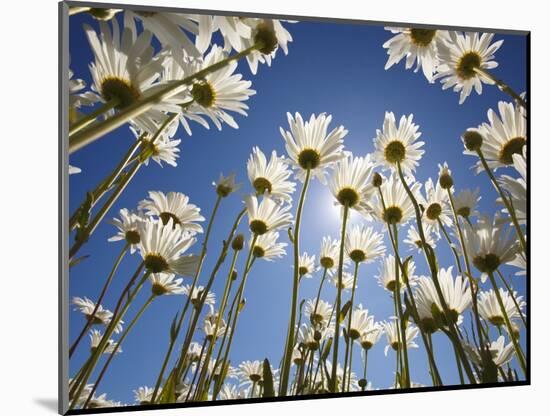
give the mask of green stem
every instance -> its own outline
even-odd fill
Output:
[[[350,303],[351,301],[349,312],[346,331],[347,331],[347,340],[346,345],[344,366],[343,370],[342,391],[345,391],[346,383],[346,376],[348,373],[348,357],[350,346],[353,342],[350,336],[351,323],[353,311],[354,303],[355,292],[357,281],[358,272],[359,266],[359,262],[354,262],[354,276],[352,289]],[[351,373],[351,364],[349,370]]]
[[[477,153],[483,166],[487,173],[493,185],[499,194],[504,204],[510,215],[520,243],[520,245],[524,253],[527,253],[526,242],[520,225],[512,205],[503,191],[501,187],[495,177],[492,171],[488,165],[486,160],[480,148]]]
[[[92,398],[104,376],[108,368],[114,357],[118,351],[123,342],[137,322],[156,297],[156,294],[151,294],[147,301],[144,303],[135,316],[126,328],[116,344],[104,365],[93,386],[83,407],[86,408]]]
[[[446,240],[454,256],[456,265],[458,270],[461,275],[463,274],[462,266],[461,264],[459,255],[456,249],[453,244],[451,239],[445,228],[445,227],[440,218],[438,218],[438,222],[441,230],[442,230]]]
[[[322,291],[323,285],[326,279],[327,273],[327,268],[324,268],[324,270],[320,283],[317,294],[313,315],[316,315],[319,303],[320,297]],[[310,318],[311,320],[311,316],[310,314]]]
[[[121,126],[131,119],[143,114],[157,104],[174,96],[182,91],[195,80],[201,79],[210,74],[223,68],[232,62],[246,56],[262,47],[262,44],[256,44],[236,54],[199,71],[179,81],[175,81],[165,88],[143,99],[139,100],[105,120],[87,129],[70,136],[69,145],[69,155],[83,148],[113,130]]]
[[[527,375],[526,362],[522,351],[517,339],[514,335],[513,329],[502,299],[499,288],[496,283],[493,272],[488,273],[488,274],[496,296],[500,309],[505,321],[506,326],[514,347],[521,368],[525,376]]]
[[[361,388],[364,392],[368,384],[367,379],[367,371],[368,355],[368,351],[370,351],[366,348],[364,348],[364,363],[363,374],[363,378],[365,382],[365,386]]]
[[[69,127],[69,136],[73,135],[81,130],[85,128],[95,121],[99,117],[105,114],[120,104],[120,100],[117,98],[113,98],[89,114],[79,119]]]
[[[527,104],[525,100],[518,94],[507,84],[501,80],[496,77],[486,70],[478,67],[474,68],[475,72],[484,77],[485,77],[495,83],[500,90],[509,95],[518,103],[525,109],[527,110]]]
[[[129,243],[126,243],[117,258],[113,266],[103,287],[99,297],[96,302],[94,309],[92,313],[87,319],[87,321],[79,335],[76,339],[71,346],[69,350],[69,360],[73,354],[80,342],[84,335],[91,327],[98,309],[103,300],[107,290],[110,285],[117,270],[126,252],[129,247]]]
[[[342,275],[343,274],[344,250],[346,231],[347,223],[349,212],[349,207],[346,202],[344,209],[341,233],[340,248],[338,270],[338,282],[336,308],[336,316],[334,336],[333,357],[329,390],[334,393],[337,392],[337,373],[338,353],[339,339],[340,325],[339,318],[341,310]]]
[[[284,355],[283,366],[281,372],[281,379],[279,393],[280,396],[286,396],[288,384],[291,362],[292,350],[294,346],[294,340],[296,317],[296,312],[300,277],[299,274],[299,243],[301,219],[303,208],[312,170],[308,168],[306,171],[306,175],[298,204],[295,222],[295,227],[293,239],[294,247],[294,258],[293,285],[290,318],[288,328],[288,335]]]
[[[515,305],[517,311],[524,326],[525,328],[526,326],[526,320],[515,296],[514,297],[514,292],[502,274],[499,269],[497,269],[497,273],[507,290]]]

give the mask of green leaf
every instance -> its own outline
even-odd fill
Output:
[[[265,358],[263,364],[263,397],[273,397],[275,396],[273,380],[273,377],[270,364],[267,358]]]
[[[70,268],[78,264],[82,261],[88,258],[89,256],[90,255],[86,255],[79,257],[75,259],[71,259],[69,263],[69,266]]]
[[[289,227],[288,230],[288,234],[289,240],[290,240],[292,244],[294,244],[294,240],[292,231],[292,227]]]
[[[175,373],[176,372],[172,371],[165,384],[159,397],[159,403],[163,404],[172,403],[176,403],[176,386]]]
[[[177,312],[171,325],[170,332],[170,339],[171,343],[174,343],[176,339],[178,330],[178,325],[177,321],[178,321],[179,312]]]
[[[330,353],[332,345],[333,339],[334,338],[329,338],[325,345],[324,349],[321,356],[321,358],[324,362],[327,359]]]
[[[408,256],[403,263],[403,272],[404,270],[403,276],[403,280],[406,282],[408,282],[408,277],[409,279],[408,272],[408,265],[410,261],[411,261],[413,257],[412,256]]]
[[[348,301],[341,310],[339,315],[338,318],[338,322],[341,323],[342,323],[346,316],[348,312],[351,307],[351,301]]]
[[[238,306],[237,311],[240,313],[244,307],[246,303],[246,299],[242,299],[244,300],[241,300]]]

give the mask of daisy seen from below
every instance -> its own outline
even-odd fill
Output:
[[[308,121],[304,121],[298,112],[293,117],[289,112],[287,115],[290,130],[286,131],[281,127],[280,132],[285,142],[285,147],[290,160],[289,162],[296,171],[296,175],[300,181],[304,181],[306,176],[306,172],[310,171],[311,175],[318,178],[323,184],[326,183],[325,175],[326,169],[345,156],[343,149],[343,138],[347,135],[348,131],[342,126],[337,127],[328,132],[328,127],[332,120],[332,116],[322,113],[317,116],[313,113]]]
[[[290,205],[282,206],[271,199],[265,197],[260,203],[256,196],[249,195],[245,198],[245,202],[249,223],[250,230],[258,236],[287,226],[291,224],[292,218],[292,214],[288,212],[290,209]]]
[[[89,334],[91,343],[90,342],[91,353],[93,354],[99,345],[103,337],[103,335],[100,331],[96,329],[92,329]],[[106,346],[103,351],[103,354],[112,354],[115,350],[117,342],[110,338],[107,342]],[[122,353],[122,349],[120,347],[116,349],[116,354]]]
[[[407,236],[403,241],[409,245],[410,251],[414,251],[423,252],[423,243],[417,229],[415,225],[410,225],[407,231]],[[426,243],[427,244],[434,249],[436,248],[437,240],[438,236],[437,236],[425,227],[424,230],[424,235]]]
[[[149,198],[141,201],[138,206],[139,209],[145,211],[145,215],[158,217],[165,226],[171,219],[174,226],[186,231],[193,233],[202,233],[204,228],[197,222],[202,222],[206,219],[200,213],[200,208],[193,204],[189,203],[189,197],[183,193],[177,192],[169,192],[166,194],[160,191],[150,191],[148,194]]]
[[[381,193],[373,202],[373,210],[376,215],[381,221],[390,225],[401,225],[405,224],[415,216],[414,206],[407,193],[402,183],[393,173],[385,180],[379,189]],[[410,182],[409,186],[414,195],[418,196],[421,185],[417,182],[413,182],[410,178]]]
[[[136,403],[140,404],[141,405],[145,405],[150,404],[154,390],[155,389],[145,386],[141,386],[143,387],[140,387],[136,390],[134,390],[134,396]]]
[[[447,191],[441,187],[439,180],[435,185],[430,177],[424,185],[425,197],[421,194],[420,195],[419,203],[423,205],[424,209],[423,216],[423,220],[427,227],[435,232],[439,231],[439,221],[445,226],[451,226],[452,222]]]
[[[299,256],[298,267],[298,271],[300,278],[311,278],[313,274],[317,271],[316,260],[315,254],[310,256],[306,251]]]
[[[320,251],[319,258],[320,265],[330,273],[335,272],[338,268],[339,259],[340,241],[329,236],[324,236],[322,239]]]
[[[125,208],[124,208],[119,211],[119,218],[114,218],[111,220],[111,224],[118,228],[118,233],[108,239],[109,242],[124,241],[130,248],[130,252],[133,254],[136,250],[140,241],[140,236],[138,228],[139,224],[143,222],[144,218],[139,214],[132,212]]]
[[[492,359],[495,365],[499,366],[499,367],[509,363],[513,359],[514,353],[514,347],[512,342],[505,344],[505,337],[501,335],[497,339],[496,341],[492,341],[488,346],[489,351]],[[476,347],[467,344],[465,349],[469,356],[477,365],[482,366],[483,362],[480,356]]]
[[[368,309],[363,309],[362,305],[360,304],[352,311],[349,326],[349,336],[352,341],[356,341],[360,338],[367,335],[371,331],[375,330],[374,327],[374,317],[368,313]]]
[[[373,139],[375,150],[373,154],[374,162],[382,166],[387,169],[397,171],[397,165],[399,164],[405,175],[412,175],[418,165],[418,162],[424,153],[421,148],[425,143],[417,140],[422,134],[418,131],[419,126],[413,123],[413,113],[408,116],[402,115],[399,121],[399,125],[396,124],[396,119],[393,112],[386,112],[384,118],[383,126],[382,130],[376,129],[376,138]]]
[[[285,247],[287,246],[287,243],[281,242],[276,242],[279,238],[279,232],[270,232],[263,234],[256,237],[255,242],[253,237],[250,238],[249,245],[255,244],[252,248],[252,252],[254,257],[261,258],[267,261],[272,261],[276,259],[280,258],[286,255]]]
[[[327,327],[330,322],[333,308],[331,304],[321,299],[317,300],[313,299],[308,299],[305,305],[304,310],[305,316],[309,317],[311,324],[316,327],[320,326],[323,327]]]
[[[191,291],[192,285],[184,285],[183,288],[183,294],[191,298],[191,302],[194,306],[198,306],[202,296],[204,296],[205,287],[199,285],[195,285]],[[204,305],[213,306],[215,303],[216,298],[215,293],[209,291],[206,296],[204,301]]]
[[[460,93],[459,103],[462,104],[474,88],[480,96],[482,92],[482,83],[495,84],[492,80],[483,74],[483,72],[497,67],[498,63],[494,59],[494,53],[502,46],[502,40],[491,43],[494,37],[492,33],[463,32],[450,31],[448,40],[439,41],[438,47],[440,63],[433,79],[441,79],[442,87],[445,90],[452,87],[454,91]]]
[[[355,279],[353,274],[348,272],[343,272],[342,275],[342,281],[340,287],[342,291],[345,291],[353,289],[353,286],[357,287],[357,283],[355,281],[355,286],[354,283]],[[329,278],[330,282],[338,289],[339,286],[338,281],[338,275],[336,274],[333,276]]]
[[[380,286],[394,295],[396,288],[396,264],[395,257],[390,254],[383,259],[377,279]],[[406,263],[408,281],[413,286],[418,278],[415,274],[416,266],[413,260],[411,260]],[[399,285],[400,291],[404,290],[406,286],[403,276],[399,267],[398,266],[399,276]]]
[[[462,138],[466,146],[468,146],[468,136],[469,132],[476,132],[481,135],[481,151],[489,167],[494,170],[503,167],[512,166],[514,163],[514,155],[522,155],[523,151],[527,144],[527,119],[525,110],[520,106],[510,102],[499,101],[498,106],[498,113],[490,108],[487,113],[488,123],[486,122],[481,125],[476,129],[469,129]],[[476,150],[465,149],[464,154],[477,156]],[[476,165],[476,170],[479,174],[484,169],[480,160]]]
[[[92,320],[92,325],[96,325],[99,324],[107,326],[109,325],[113,316],[112,312],[106,309],[104,309],[102,305],[98,306],[94,315],[93,313],[96,308],[96,304],[92,301],[86,297],[83,298],[79,297],[73,297],[72,302],[75,306],[75,310],[79,311],[84,315],[87,320]],[[122,332],[122,327],[123,321],[119,321],[115,328],[114,332],[118,334],[118,333]]]
[[[195,272],[198,265],[198,256],[184,253],[197,241],[192,235],[178,227],[175,227],[171,217],[165,225],[159,220],[149,220],[139,224],[140,237],[139,250],[147,270],[152,273],[159,273],[164,272],[177,274],[183,276],[192,276]]]
[[[465,219],[469,219],[470,217],[474,217],[480,215],[476,208],[478,204],[481,199],[479,187],[473,190],[467,189],[461,190],[454,195],[453,196],[454,203],[457,215]]]
[[[478,304],[480,316],[485,320],[495,326],[502,327],[505,325],[505,318],[499,305],[495,290],[491,289],[488,291],[481,291],[478,296],[479,296]],[[512,297],[506,290],[499,288],[500,296],[502,300],[506,314],[511,321],[522,318],[518,310]],[[514,290],[513,295],[521,310],[526,305],[522,296],[519,296]]]
[[[389,321],[383,321],[381,324],[384,330],[384,334],[386,335],[387,343],[384,352],[386,356],[390,348],[397,352],[401,348],[399,326],[398,320],[394,317]],[[418,346],[414,341],[419,334],[419,330],[416,326],[409,324],[406,328],[405,333],[406,345],[407,349],[414,348],[418,348]]]
[[[345,251],[348,257],[355,263],[369,263],[378,257],[383,256],[385,252],[385,247],[383,243],[383,235],[377,232],[371,227],[367,227],[363,225],[354,225],[346,234],[345,247]]]
[[[142,152],[140,155],[140,161],[142,161],[145,166],[148,166],[150,158],[163,168],[163,162],[173,167],[177,166],[176,160],[179,156],[180,149],[178,147],[182,140],[172,138],[173,137],[178,126],[178,121],[174,120],[171,124],[166,127],[161,133],[159,137],[153,142],[150,135],[140,130],[138,126],[134,126],[130,125],[130,129],[137,140],[140,140],[142,144]],[[161,130],[161,125],[157,123],[154,123],[157,130]]]
[[[329,182],[329,188],[334,197],[341,206],[356,210],[370,220],[370,208],[369,203],[375,191],[375,189],[371,182],[372,170],[374,166],[370,159],[370,155],[363,157],[356,157],[349,154],[336,163]]]
[[[387,70],[405,58],[405,65],[406,69],[412,68],[416,61],[417,64],[414,71],[416,72],[421,68],[424,75],[429,82],[433,83],[433,77],[439,64],[438,49],[438,43],[449,38],[448,31],[423,28],[385,27],[385,29],[391,32],[394,36],[383,44],[383,48],[387,49],[388,59],[384,69]]]
[[[156,296],[167,295],[184,294],[185,292],[182,286],[183,279],[179,278],[176,278],[174,274],[170,273],[155,273],[148,276],[151,283],[151,287],[152,293]]]
[[[508,175],[503,175],[498,179],[500,184],[507,193],[515,212],[516,217],[520,224],[525,224],[527,219],[527,178],[526,155],[526,148],[524,146],[523,155],[517,154],[513,154],[514,166],[515,168],[520,175],[517,179]],[[497,201],[502,204],[504,203],[500,197]],[[503,212],[508,213],[507,209],[503,208]]]
[[[258,147],[254,147],[247,163],[247,171],[249,179],[257,194],[272,198],[284,202],[292,202],[291,196],[295,189],[295,183],[289,180],[292,173],[287,164],[283,156],[277,156],[277,152],[273,150],[269,162],[264,154]]]
[[[225,177],[221,172],[218,180],[212,183],[216,190],[217,195],[224,198],[235,192],[241,188],[242,184],[236,182],[236,177],[234,173],[233,173]]]

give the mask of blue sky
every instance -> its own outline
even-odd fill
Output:
[[[372,152],[376,128],[381,128],[385,111],[393,111],[397,117],[413,112],[415,123],[419,124],[426,151],[415,176],[422,182],[437,175],[437,164],[447,160],[452,170],[456,189],[480,187],[482,196],[480,211],[494,213],[496,193],[484,175],[476,175],[471,168],[476,159],[464,155],[460,135],[466,129],[486,121],[487,110],[508,98],[494,86],[484,86],[482,96],[471,95],[462,106],[458,104],[458,94],[442,90],[439,84],[430,85],[421,73],[405,70],[403,62],[385,72],[386,52],[381,45],[392,36],[380,26],[334,23],[301,22],[287,26],[295,41],[289,45],[289,55],[278,54],[271,68],[263,65],[254,77],[244,62],[238,69],[258,93],[249,100],[248,118],[237,116],[238,131],[226,126],[219,132],[213,125],[209,131],[195,124],[191,138],[180,128],[181,152],[177,168],[159,167],[155,162],[140,171],[106,217],[115,217],[120,208],[134,209],[150,190],[183,192],[209,217],[216,198],[211,184],[221,173],[235,172],[244,186],[238,194],[224,200],[213,228],[201,283],[205,283],[225,236],[242,206],[241,197],[251,190],[246,174],[246,162],[253,146],[258,146],[268,155],[274,148],[280,155],[285,153],[279,127],[287,128],[286,113],[299,111],[306,118],[312,113],[326,112],[333,115],[333,126],[343,124],[349,131],[344,145],[358,156]],[[291,255],[276,262],[256,261],[245,292],[247,303],[241,315],[231,355],[232,364],[266,358],[276,365],[281,358],[289,314],[292,280]],[[133,390],[140,386],[154,384],[166,348],[171,320],[186,299],[182,296],[166,296],[156,300],[125,341],[122,354],[114,360],[98,392],[108,392],[109,398],[127,403],[133,403]],[[86,191],[93,189],[117,164],[134,139],[129,129],[123,127],[71,156],[71,164],[80,167],[83,173],[70,176],[70,213],[82,202]],[[106,242],[116,229],[105,220],[80,253],[91,256],[70,271],[70,296],[85,296],[95,299],[123,243]],[[323,235],[338,236],[340,221],[328,189],[315,181],[308,192],[302,225],[301,249],[317,255]],[[499,66],[493,73],[520,92],[526,89],[526,36],[496,34],[495,39],[505,39],[496,56]],[[393,314],[393,302],[375,279],[380,265],[376,263],[361,266],[356,297],[379,321]],[[81,25],[86,22],[97,28],[97,22],[85,14],[70,17],[70,42],[71,68],[76,76],[91,84],[88,66],[93,57]],[[393,353],[384,356],[385,336],[370,352],[368,378],[376,388],[386,388],[392,383],[395,361]],[[438,366],[445,384],[458,383],[453,353],[446,338],[437,333],[434,338]],[[117,296],[139,263],[138,254],[125,258],[103,305],[113,310]],[[430,384],[424,349],[410,351],[412,380],[424,384]],[[320,279],[320,274],[302,282],[299,299],[314,298]],[[70,340],[75,338],[85,321],[78,312],[70,312]],[[449,248],[442,240],[437,248],[440,264],[446,267],[454,264]],[[88,353],[85,340],[71,362],[71,375],[80,368]],[[220,297],[229,265],[227,260],[212,290]],[[149,289],[143,291],[126,318],[127,323],[149,294]],[[333,303],[336,289],[326,284],[322,298]],[[424,259],[415,254],[418,275],[427,273]],[[524,278],[512,277],[514,286],[521,294],[525,292]],[[355,350],[354,371],[361,374],[360,354]],[[503,268],[507,277],[515,270]],[[247,233],[244,221],[239,231]]]

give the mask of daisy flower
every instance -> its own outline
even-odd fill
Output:
[[[107,326],[109,325],[113,316],[113,313],[99,305],[94,315],[93,312],[96,307],[96,304],[92,301],[86,297],[82,298],[78,297],[73,297],[72,302],[76,307],[75,310],[79,311],[84,315],[87,320],[92,320],[92,325],[101,324]],[[122,332],[122,324],[125,323],[121,320],[116,326],[114,332],[118,334],[118,333]],[[91,318],[93,313],[93,319]]]
[[[226,331],[231,330],[226,323],[225,320],[221,319],[219,325],[216,329],[216,327],[218,316],[217,312],[213,314],[209,314],[204,321],[203,330],[207,339],[208,339],[211,343],[215,335],[217,339],[224,335]]]
[[[160,221],[151,220],[140,223],[138,227],[141,240],[139,244],[139,250],[144,262],[146,268],[153,273],[173,273],[184,276],[192,276],[195,272],[198,265],[198,256],[184,254],[197,240],[189,234],[178,227],[174,227],[174,223],[171,217],[165,225]]]
[[[96,101],[96,97],[94,93],[90,92],[86,92],[82,93],[82,90],[86,87],[86,83],[81,79],[73,78],[73,71],[69,68],[69,79],[68,83],[69,93],[69,119],[71,124],[78,120],[81,116],[78,110],[81,106],[86,105],[86,106],[93,105]]]
[[[145,386],[141,387],[137,388],[139,389],[133,391],[135,400],[139,405],[145,405],[150,404],[154,390],[155,389]]]
[[[479,294],[478,303],[480,316],[485,320],[496,326],[505,326],[505,318],[502,314],[495,291],[491,289],[488,291],[481,291]],[[511,321],[521,318],[513,299],[507,291],[502,288],[499,288],[500,296],[502,300],[506,314]],[[519,296],[514,290],[513,295],[520,308],[520,310],[524,308],[526,304],[523,300],[523,296]]]
[[[263,365],[262,361],[245,361],[241,363],[238,367],[237,372],[239,378],[243,384],[249,384],[253,383],[255,384],[259,382],[263,379]]]
[[[359,387],[358,382],[357,375],[353,372],[346,373],[346,377],[349,377],[350,381],[350,389],[347,391],[357,391]],[[337,380],[336,385],[341,386],[342,384],[344,372],[343,367],[337,362],[336,373],[336,378]],[[326,376],[323,381],[322,380],[324,392],[329,392],[329,382]],[[325,364],[328,374],[332,374],[332,363],[326,359]]]
[[[440,183],[434,184],[431,178],[429,178],[424,185],[426,197],[421,194],[418,202],[424,207],[423,218],[424,222],[429,228],[435,232],[438,232],[439,228],[439,220],[445,226],[451,226],[452,224],[451,213],[449,205],[449,200],[447,191],[441,187]]]
[[[382,264],[377,277],[378,282],[381,287],[393,294],[396,288],[396,263],[394,255],[388,255],[383,259]],[[412,260],[407,262],[407,274],[409,282],[412,286],[418,278],[415,274],[416,267],[414,261]],[[405,289],[406,285],[399,267],[398,265],[399,277],[399,286],[401,291]]]
[[[407,236],[404,242],[408,244],[410,251],[414,251],[423,252],[422,239],[421,239],[416,226],[411,225],[407,231]],[[434,235],[428,227],[424,226],[424,236],[427,244],[434,249],[435,249],[437,241],[437,236]]]
[[[225,400],[244,399],[245,397],[244,393],[237,386],[224,383],[220,391],[219,396],[220,400]]]
[[[195,286],[191,292],[191,285],[185,285],[183,288],[183,294],[191,298],[191,303],[196,307],[199,303],[200,299],[204,294],[205,288],[199,285],[195,285]],[[216,297],[214,293],[209,291],[206,296],[204,303],[205,305],[214,306]],[[191,297],[190,294],[191,293]]]
[[[516,267],[520,269],[519,271],[514,274],[517,276],[526,275],[526,271],[527,263],[526,259],[523,253],[518,253],[515,258],[511,261],[506,264]]]
[[[95,393],[89,402],[88,401],[87,409],[93,409],[107,407],[113,407],[120,406],[120,403],[115,402],[107,399],[107,395],[108,394],[104,393],[96,397]]]
[[[298,270],[300,278],[311,278],[313,273],[315,273],[317,269],[316,263],[316,259],[315,255],[310,256],[307,252],[305,252],[299,256],[298,266]]]
[[[103,337],[103,335],[99,330],[93,329],[90,331],[91,349],[91,353],[93,354],[99,345]],[[111,354],[115,351],[116,343],[113,339],[109,339],[102,354]],[[122,352],[122,350],[119,346],[116,351],[116,355]]]
[[[189,345],[188,349],[185,356],[187,361],[191,362],[195,362],[199,360],[202,347],[200,343],[195,342],[191,342]]]
[[[375,322],[374,321],[374,317],[371,316],[373,319],[369,321],[369,325],[362,334],[358,341],[361,346],[363,350],[367,351],[371,349],[380,339],[384,331],[382,327],[379,323]]]
[[[385,348],[384,352],[386,356],[391,346],[394,351],[398,351],[401,347],[399,340],[400,338],[400,332],[399,323],[395,317],[389,321],[383,321],[381,324],[384,330],[387,340],[388,345]],[[411,325],[407,325],[405,332],[406,346],[408,349],[413,348],[418,348],[418,346],[413,340],[419,335],[419,329],[415,326]]]
[[[140,241],[140,236],[138,228],[138,225],[144,221],[144,218],[140,215],[133,212],[125,208],[124,208],[119,211],[119,218],[113,218],[111,222],[118,230],[118,233],[108,239],[109,242],[124,241],[129,245],[132,255],[136,250]]]
[[[433,280],[428,277],[422,276],[416,281],[417,285],[414,293],[414,297],[417,307],[420,320],[420,324],[427,332],[435,332],[439,328],[441,324],[447,324],[438,320],[445,319],[444,310],[439,297]],[[471,297],[466,280],[459,276],[454,279],[452,273],[452,266],[447,269],[441,268],[438,273],[438,281],[440,285],[444,300],[453,320],[453,323],[460,323],[462,320],[461,314],[471,305]],[[434,317],[434,309],[437,309],[438,313]]]
[[[399,163],[405,175],[412,175],[418,165],[418,162],[424,153],[421,148],[425,143],[417,140],[422,134],[418,130],[419,126],[413,123],[413,114],[410,114],[407,118],[404,114],[400,119],[398,126],[393,112],[386,112],[382,130],[376,129],[376,138],[373,139],[375,150],[373,156],[376,163],[387,169],[396,170]]]
[[[384,204],[378,195],[373,202],[373,210],[377,217],[383,222],[392,225],[394,224],[398,225],[405,224],[415,216],[414,206],[399,178],[394,175],[390,175],[380,187]],[[412,179],[409,179],[410,183],[409,186],[418,199],[419,192],[421,185],[417,182],[412,183]]]
[[[373,196],[375,189],[371,182],[371,178],[373,165],[368,154],[366,157],[354,157],[350,153],[336,164],[329,182],[329,188],[334,197],[343,207],[347,207],[356,210],[366,217],[370,219],[370,208],[369,203]]]
[[[184,294],[184,289],[182,286],[183,278],[176,279],[174,274],[168,273],[152,273],[149,277],[152,287],[152,293],[158,296],[163,295]]]
[[[527,121],[525,110],[520,106],[510,102],[499,101],[498,106],[498,115],[493,109],[489,109],[487,115],[489,123],[484,123],[476,129],[467,130],[477,132],[482,136],[481,151],[489,167],[494,170],[503,167],[514,165],[514,155],[522,155],[523,150],[527,143]],[[477,151],[465,149],[463,154],[477,156]],[[476,165],[476,170],[478,173],[484,170],[483,166],[479,160]],[[465,135],[463,139],[465,142]]]
[[[341,290],[351,290],[354,286],[354,275],[351,273],[347,272],[343,272],[342,277]],[[338,279],[338,275],[336,274],[330,278],[330,281],[337,289],[339,285]],[[357,287],[357,284],[355,284],[355,287]]]
[[[481,199],[479,187],[472,191],[469,189],[464,189],[458,192],[453,196],[454,204],[457,214],[458,215],[466,219],[472,216],[478,216],[479,212],[475,209],[477,205]]]
[[[269,162],[264,154],[258,147],[254,147],[247,163],[247,171],[249,179],[257,194],[266,196],[282,202],[292,202],[291,194],[295,191],[295,182],[288,180],[292,173],[287,164],[283,156],[278,157],[276,151],[272,152]]]
[[[416,62],[415,72],[422,68],[423,74],[430,83],[433,83],[433,77],[439,63],[437,43],[449,38],[448,31],[418,28],[386,27],[385,29],[396,35],[383,44],[383,48],[388,49],[387,53],[389,56],[384,69],[387,70],[405,58],[406,58],[406,69],[411,69]]]
[[[518,252],[518,247],[514,239],[511,228],[505,226],[497,213],[492,221],[486,216],[480,217],[476,225],[472,227],[464,227],[465,247],[470,259],[476,267],[482,274],[482,281],[485,281],[487,274],[495,272],[499,266],[513,260]]]
[[[291,224],[292,220],[292,214],[288,212],[290,210],[290,206],[282,206],[278,204],[271,199],[265,197],[259,204],[257,197],[252,195],[245,197],[245,202],[249,223],[250,230],[257,235],[261,235],[270,231],[274,231],[280,228],[283,228]]]
[[[353,342],[367,335],[370,331],[374,331],[374,317],[368,313],[368,309],[364,309],[360,303],[352,312],[349,327],[349,336]]]
[[[257,92],[251,89],[251,81],[243,80],[241,74],[235,73],[239,62],[233,61],[216,71],[208,74],[201,78],[196,80],[183,91],[180,96],[188,95],[188,99],[183,104],[185,108],[183,118],[189,118],[202,124],[208,126],[203,116],[208,117],[218,129],[222,130],[222,123],[226,123],[233,128],[238,129],[238,125],[230,112],[234,112],[247,117],[248,106],[244,102]],[[227,58],[226,53],[218,45],[213,45],[207,55],[202,60],[188,57],[181,62],[168,59],[162,79],[166,83],[183,79],[215,64]],[[183,119],[181,120],[185,127],[186,123]]]
[[[322,239],[319,257],[321,267],[326,268],[330,273],[338,269],[339,257],[340,244],[340,240],[334,239],[330,236],[326,236],[322,238]]]
[[[309,169],[312,175],[316,177],[324,184],[326,183],[325,177],[326,169],[345,156],[343,149],[343,138],[347,135],[348,131],[342,126],[337,127],[327,133],[328,127],[332,120],[332,116],[322,113],[319,115],[312,114],[309,120],[304,122],[300,114],[296,113],[294,117],[288,112],[287,117],[290,129],[290,131],[286,131],[281,127],[280,132],[285,142],[285,146],[287,153],[290,158],[290,163],[297,171],[297,176],[299,180],[303,182],[306,176],[306,171]]]
[[[500,367],[510,362],[513,358],[515,350],[512,342],[505,344],[505,338],[501,334],[496,341],[491,342],[488,346],[489,351],[493,360],[494,364]],[[465,350],[474,363],[482,367],[483,361],[479,355],[477,348],[469,344],[465,344]]]
[[[235,174],[231,174],[228,176],[224,176],[221,172],[219,178],[216,182],[211,183],[216,188],[216,193],[223,198],[227,197],[232,193],[237,191],[241,187],[241,183],[236,183]]]
[[[503,42],[502,40],[495,42],[491,44],[494,34],[490,33],[485,33],[467,32],[463,33],[454,31],[450,31],[448,40],[442,40],[438,45],[438,49],[440,61],[434,80],[441,79],[442,87],[444,90],[452,87],[454,92],[460,92],[460,96],[459,103],[462,104],[474,88],[479,96],[482,92],[482,83],[493,84],[493,81],[484,76],[480,75],[479,71],[483,71],[495,68],[499,64],[494,60],[494,53],[499,49]]]
[[[275,259],[280,258],[286,255],[285,247],[287,246],[287,243],[277,242],[279,236],[279,232],[269,232],[262,235],[257,236],[252,250],[255,257],[265,259],[263,260],[272,261]],[[254,240],[254,236],[250,238],[249,245],[251,245]]]
[[[377,232],[375,232],[373,228],[362,225],[355,225],[346,233],[345,250],[348,257],[355,263],[369,263],[378,257],[384,255],[385,251],[385,247],[383,243],[383,235]]]
[[[159,217],[162,222],[165,226],[171,219],[173,224],[182,230],[194,233],[202,233],[204,228],[196,222],[201,222],[206,219],[200,213],[200,208],[193,204],[189,204],[189,197],[179,192],[169,192],[166,194],[160,191],[149,191],[149,198],[141,201],[138,206],[139,210],[144,210],[146,215]]]
[[[319,302],[315,299],[308,299],[305,305],[304,311],[306,316],[309,317],[311,324],[315,326],[327,327],[332,316],[333,306],[329,303],[323,300],[319,299]]]
[[[82,171],[81,169],[75,166],[69,165],[68,168],[68,174],[71,175],[81,173]]]
[[[121,110],[150,95],[156,91],[157,82],[162,70],[162,58],[153,58],[154,50],[151,44],[151,32],[145,30],[138,36],[127,28],[121,32],[116,19],[111,19],[112,31],[106,22],[99,22],[100,30],[100,39],[94,29],[87,25],[83,26],[89,41],[95,60],[89,65],[93,82],[91,88],[95,95],[96,101],[107,103],[116,100],[115,109]],[[166,116],[162,111],[167,109],[166,104],[159,102],[143,114],[130,120],[141,129],[152,134],[156,132],[157,123],[163,122]],[[112,114],[112,110],[108,113]]]
[[[140,130],[139,126],[134,126],[130,125],[130,129],[134,135],[136,139],[141,141],[143,149],[146,150],[141,154],[144,155],[143,162],[146,166],[148,166],[150,158],[163,168],[162,162],[174,167],[178,166],[176,160],[179,156],[178,154],[180,150],[178,146],[182,141],[178,139],[173,139],[178,126],[178,122],[177,119],[170,124],[154,142],[150,138],[147,134]],[[156,123],[155,124],[157,131],[161,128],[160,124]]]

